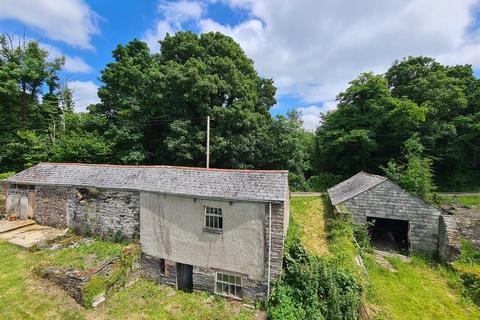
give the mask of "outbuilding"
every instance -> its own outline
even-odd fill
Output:
[[[350,213],[355,223],[364,224],[369,223],[370,235],[375,246],[381,249],[400,251],[433,251],[437,249],[438,243],[438,229],[441,210],[405,190],[385,177],[364,172],[360,172],[350,178],[329,189],[328,192],[331,202],[339,212]]]
[[[182,290],[201,290],[237,299],[264,300],[269,293],[270,285],[281,273],[282,267],[284,240],[288,226],[289,210],[288,172],[280,170],[242,170],[160,166],[136,166],[57,163],[40,163],[7,179],[4,191],[7,196],[7,212],[16,213],[21,218],[35,219],[37,223],[60,228],[70,227],[80,234],[111,235],[140,239],[142,254],[141,264],[145,276],[160,283],[171,284]]]

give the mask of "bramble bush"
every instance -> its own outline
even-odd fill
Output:
[[[297,239],[287,250],[284,260],[284,272],[277,282],[267,303],[267,310],[269,318],[274,320],[279,319],[285,320],[306,319],[345,320],[357,319],[357,312],[360,301],[361,286],[358,282],[354,273],[338,267],[326,259],[309,254]]]

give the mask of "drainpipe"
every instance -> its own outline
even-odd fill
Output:
[[[272,206],[270,201],[269,204],[269,236],[268,241],[269,245],[268,250],[268,266],[267,285],[267,298],[269,297],[270,289],[271,269],[271,245],[272,247],[271,240],[271,222]]]

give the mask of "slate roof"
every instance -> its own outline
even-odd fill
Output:
[[[249,170],[213,169],[186,167],[158,166],[135,166],[113,165],[69,163],[41,163],[7,178],[9,183],[44,185],[88,187],[149,191],[175,195],[237,200],[266,201],[285,201],[288,190],[288,171],[282,170]]]
[[[337,205],[366,191],[388,179],[385,177],[377,175],[369,174],[362,171],[348,179],[327,190],[330,198],[333,205]]]

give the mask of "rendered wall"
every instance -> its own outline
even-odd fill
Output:
[[[373,188],[361,194],[342,203],[352,214],[354,221],[358,223],[366,223],[368,217],[372,217],[392,219],[405,220],[410,222],[410,234],[409,234],[411,249],[416,250],[429,251],[433,251],[437,249],[438,241],[438,230],[440,210],[404,190],[390,181],[386,180]]]
[[[145,254],[199,267],[230,271],[248,275],[252,278],[258,280],[263,280],[265,267],[264,262],[265,255],[264,248],[264,227],[265,203],[252,203],[204,200],[161,195],[152,193],[142,192],[140,198],[141,207],[140,214],[140,235],[142,250]],[[223,233],[212,233],[204,230],[204,206],[222,208],[223,216]]]

